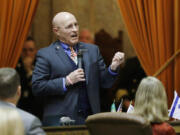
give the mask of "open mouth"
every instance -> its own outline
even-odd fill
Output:
[[[72,38],[75,38],[79,36],[76,34],[71,35]]]

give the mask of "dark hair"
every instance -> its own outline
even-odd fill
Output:
[[[33,37],[29,36],[28,36],[26,40],[27,41],[35,41]]]
[[[15,69],[11,68],[0,68],[0,98],[5,99],[10,98],[14,96],[15,96],[15,95],[17,91],[17,89],[20,84],[20,79],[18,74]]]

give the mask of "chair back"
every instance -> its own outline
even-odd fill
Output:
[[[96,114],[89,116],[88,117],[86,120],[86,124],[88,128],[91,135],[152,135],[152,131],[151,127],[145,119],[139,116],[138,116],[131,114],[116,112],[105,112],[107,113],[102,113]]]

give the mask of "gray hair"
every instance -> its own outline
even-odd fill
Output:
[[[149,76],[149,77],[144,78],[141,82],[136,93],[134,109],[134,111],[133,113],[141,116],[148,120],[150,123],[157,122],[155,123],[160,123],[165,121],[169,119],[168,116],[168,112],[167,97],[164,86],[163,85],[161,82],[161,81],[154,77]]]
[[[19,85],[20,85],[20,79],[18,74],[15,69],[11,68],[0,68],[0,98],[5,99],[10,98],[14,96],[15,96],[16,93]]]

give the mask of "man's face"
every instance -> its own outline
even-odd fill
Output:
[[[70,15],[65,16],[64,18],[60,18],[61,20],[58,24],[57,28],[57,32],[56,33],[60,41],[61,41],[67,44],[72,46],[78,43],[79,39],[79,26],[77,21],[74,16]]]
[[[32,57],[30,58],[34,59],[36,54],[36,50],[34,41],[30,41],[32,40],[28,41],[25,41],[22,52],[21,57],[23,58],[28,57]]]

